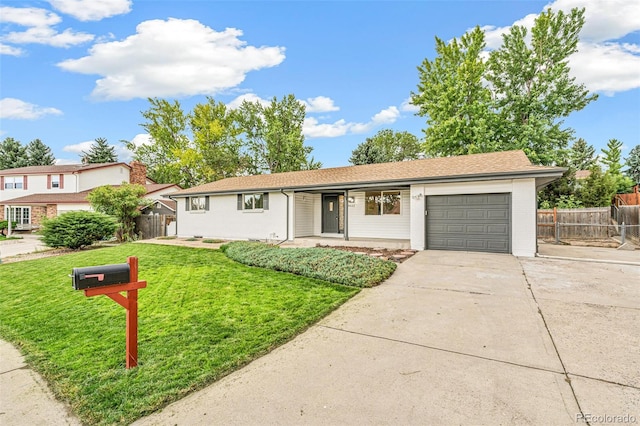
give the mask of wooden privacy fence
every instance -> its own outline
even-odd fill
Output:
[[[166,236],[166,230],[167,226],[171,221],[175,220],[175,216],[151,214],[153,215],[141,215],[136,218],[136,233],[140,239],[149,239],[162,236]]]
[[[617,223],[620,224],[624,223],[625,225],[626,237],[636,242],[640,242],[640,205],[631,205],[627,206],[620,206],[616,208],[616,215]]]
[[[607,239],[617,234],[616,226],[611,226],[611,211],[609,207],[600,207],[598,208],[564,209],[538,210],[537,218],[538,224],[538,238],[545,239]]]

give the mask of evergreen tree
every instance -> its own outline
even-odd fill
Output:
[[[636,184],[634,185],[640,185],[640,145],[636,145],[630,152],[626,160],[625,165],[628,167],[625,172],[628,177]]]
[[[88,152],[83,151],[81,156],[83,164],[102,163],[108,163],[117,162],[118,158],[114,146],[110,146],[105,138],[96,138],[94,142],[91,146]]]
[[[20,142],[11,137],[7,137],[0,144],[0,170],[24,167],[28,165],[28,160],[26,148]]]
[[[607,167],[606,174],[612,177],[615,183],[616,189],[616,193],[626,193],[631,192],[634,183],[631,178],[625,176],[622,172],[622,168],[623,166],[621,162],[622,158],[621,154],[623,143],[615,139],[610,139],[607,144],[607,148],[602,150],[604,156],[601,161]]]
[[[616,181],[610,174],[604,173],[600,167],[596,165],[590,169],[591,173],[587,179],[581,184],[577,191],[579,199],[585,207],[603,207],[610,206],[613,198],[616,193]]]
[[[55,158],[52,152],[51,148],[46,145],[39,139],[35,139],[27,145],[26,150],[28,161],[28,166],[38,166],[55,165]]]
[[[595,148],[587,143],[584,139],[580,138],[574,142],[569,153],[569,158],[570,164],[576,171],[581,170],[588,170],[596,164]]]

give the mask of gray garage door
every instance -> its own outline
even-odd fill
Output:
[[[426,233],[428,249],[477,251],[511,253],[511,193],[496,193],[494,194],[483,194],[432,196],[427,197]]]

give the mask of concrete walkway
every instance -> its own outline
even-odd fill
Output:
[[[618,416],[630,423],[640,423],[640,297],[640,267],[633,265],[570,261],[541,258],[520,259],[507,255],[454,252],[424,251],[399,265],[395,274],[381,286],[365,290],[309,330],[246,367],[134,424],[143,425],[291,424],[571,424],[591,415],[591,424],[603,423],[604,416]],[[0,424],[43,424],[35,417],[41,409],[36,404],[40,397],[22,398],[9,387],[14,380],[1,381]],[[44,417],[73,423],[60,405]],[[0,345],[0,355],[4,366],[6,345]]]
[[[39,236],[34,234],[22,234],[18,235],[22,239],[8,240],[0,241],[0,259],[2,259],[18,255],[31,253],[39,251],[48,250],[49,248],[41,241]]]

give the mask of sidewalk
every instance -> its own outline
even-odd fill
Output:
[[[40,376],[28,367],[19,351],[7,342],[0,340],[0,424],[7,426],[20,425],[81,425],[80,421],[71,414],[67,406],[56,400],[44,381]]]

